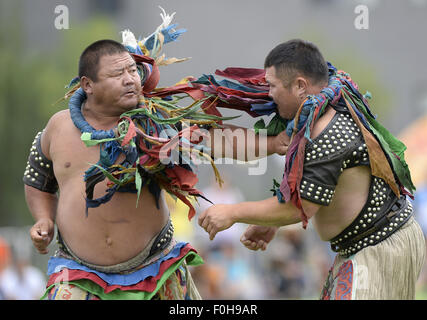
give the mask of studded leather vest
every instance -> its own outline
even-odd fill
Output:
[[[23,182],[28,185],[44,192],[52,193],[56,193],[58,189],[58,184],[53,171],[53,165],[52,161],[46,158],[42,151],[41,144],[41,138],[42,132],[38,132],[32,144],[26,167],[23,178]]]
[[[347,108],[339,103],[335,108],[337,112],[327,126],[312,142],[308,141],[306,145],[303,175],[300,186],[300,193],[302,198],[321,205],[328,206],[333,198],[339,176],[345,169],[363,165],[370,166],[368,151],[361,132],[349,113]],[[412,213],[412,206],[403,195],[399,200],[387,184],[380,178],[372,176],[367,200],[361,211],[351,224],[342,232],[331,240],[331,249],[344,256],[349,256],[369,245],[374,245],[386,238],[398,229],[408,220]]]

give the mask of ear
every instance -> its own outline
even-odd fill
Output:
[[[80,80],[80,84],[82,89],[84,90],[87,95],[89,95],[93,94],[93,81],[89,78],[85,76],[82,76]]]
[[[297,77],[294,82],[294,92],[296,96],[302,100],[303,99],[307,96],[308,92],[308,88],[309,84],[307,80],[303,77]]]

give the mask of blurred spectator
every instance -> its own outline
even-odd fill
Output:
[[[203,300],[221,299],[223,290],[220,285],[221,284],[224,273],[223,267],[217,265],[211,264],[207,262],[208,258],[206,256],[207,253],[203,250],[198,250],[198,252],[203,259],[205,263],[199,266],[190,268],[191,274],[196,285]]]
[[[420,225],[422,229],[425,236],[427,236],[427,184],[424,184],[424,185],[417,187],[417,192],[416,190],[414,205],[416,218]]]
[[[210,241],[208,235],[197,223],[197,215],[193,221],[195,237],[193,241],[197,249],[205,261],[205,264],[201,267],[194,268],[194,273],[193,277],[198,287],[199,291],[204,299],[257,299],[265,297],[265,291],[261,283],[263,279],[256,274],[255,266],[251,261],[252,253],[240,244],[240,237],[246,227],[237,223],[229,229],[217,234],[214,240]],[[234,203],[244,201],[244,197],[238,188],[232,186],[225,176],[223,175],[224,182],[221,189],[215,181],[212,181],[211,185],[203,190],[204,195],[215,204],[219,204]],[[202,212],[208,208],[211,204],[203,200],[198,209],[198,213]]]
[[[266,251],[262,253],[264,264],[264,282],[269,289],[268,295],[270,299],[318,299],[320,291],[323,285],[331,263],[331,257],[329,256],[327,247],[319,240],[313,230],[309,226],[306,230],[302,229],[301,224],[296,224],[280,228],[275,238],[269,245]]]
[[[21,256],[17,254],[12,249],[12,263],[7,266],[0,275],[0,290],[3,295],[3,299],[12,300],[37,300],[43,295],[45,288],[46,281],[43,273],[37,268],[31,265],[26,257]]]
[[[418,187],[415,196],[414,206],[416,218],[420,225],[423,231],[425,237],[427,242],[427,184],[425,183]],[[416,298],[426,300],[427,298],[427,264],[425,261],[421,274],[417,283],[417,291]],[[427,251],[426,254],[427,257]]]
[[[270,244],[266,251],[271,255],[270,261],[267,266],[268,270],[269,280],[272,286],[273,292],[271,292],[274,298],[285,299],[298,299],[302,297],[306,284],[306,277],[305,266],[303,261],[305,253],[304,235],[300,225],[292,225],[280,228],[275,238]]]
[[[10,253],[10,249],[9,245],[6,241],[6,240],[1,237],[0,238],[0,300],[6,299],[3,291],[1,287],[1,278],[4,271],[8,266],[10,262],[10,258],[11,254]]]
[[[220,276],[216,280],[220,289],[221,295],[216,299],[260,299],[265,298],[265,288],[262,274],[257,273],[256,267],[253,262],[253,253],[248,250],[240,244],[239,239],[245,229],[240,225],[236,225],[231,228],[217,235],[215,239],[206,249],[206,263],[214,270],[222,270],[219,272]]]
[[[8,243],[5,239],[0,236],[0,275],[4,269],[9,265],[11,256],[10,249],[10,247]]]

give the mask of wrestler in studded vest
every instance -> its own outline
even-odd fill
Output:
[[[351,116],[345,104],[341,100],[335,107],[336,113],[328,125],[319,136],[306,144],[303,175],[300,186],[301,198],[326,206],[331,202],[339,175],[345,170],[357,166],[369,166],[370,162],[366,144],[360,130]],[[338,235],[330,240],[332,250],[347,257],[367,246],[377,244],[398,230],[409,218],[413,214],[412,205],[407,201],[405,195],[398,198],[383,179],[372,176],[367,201],[358,215],[350,225]]]

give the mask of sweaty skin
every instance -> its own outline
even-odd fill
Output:
[[[169,213],[162,195],[158,210],[154,198],[147,188],[142,189],[138,206],[136,208],[136,194],[116,192],[110,201],[97,208],[89,208],[88,218],[85,214],[85,184],[83,180],[84,172],[99,160],[99,146],[86,147],[80,138],[82,132],[74,126],[68,110],[63,110],[54,115],[49,121],[42,136],[42,149],[45,156],[53,161],[54,173],[59,185],[59,198],[25,185],[27,202],[36,222],[30,232],[33,242],[40,253],[47,253],[47,246],[53,237],[53,222],[55,222],[65,242],[78,257],[90,263],[101,265],[111,265],[126,261],[135,256],[144,249],[150,240],[159,232],[169,219]],[[83,78],[81,84],[89,97],[83,108],[83,114],[91,126],[98,130],[108,130],[115,127],[120,114],[135,107],[141,90],[139,78],[132,57],[125,51],[124,53],[101,57],[97,83]],[[107,188],[108,178],[95,187],[94,198],[102,196]],[[119,158],[117,162],[121,162],[124,158]]]

